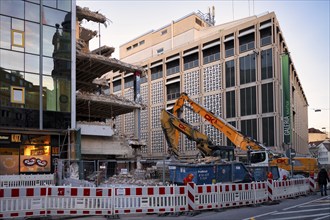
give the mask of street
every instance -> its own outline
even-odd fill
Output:
[[[198,220],[217,220],[221,219],[226,220],[290,220],[294,219],[307,220],[321,220],[330,218],[330,196],[321,197],[319,192],[315,195],[303,196],[293,199],[288,199],[280,201],[278,204],[265,204],[258,206],[249,206],[238,208],[230,208],[217,211],[212,210],[208,211],[203,211],[194,215],[188,214],[176,215],[172,214],[166,215],[160,215],[154,214],[150,215],[142,214],[120,215],[119,218],[126,220],[149,220],[153,219],[172,220],[174,219],[183,220],[193,219]],[[102,216],[85,217],[69,218],[72,219],[78,219],[82,220],[84,219],[95,220],[108,219]],[[52,218],[56,220],[61,218]]]

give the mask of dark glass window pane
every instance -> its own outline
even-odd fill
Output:
[[[25,35],[25,51],[30,53],[39,54],[40,52],[40,29],[39,24],[37,24],[30,22],[25,22],[25,30],[26,28]]]
[[[15,17],[19,18],[24,19],[24,3],[23,1],[11,0],[0,0],[0,13],[6,15],[7,15],[11,17]]]
[[[235,86],[235,64],[234,60],[230,60],[232,61],[227,61],[225,64],[226,83],[226,88],[230,87]]]
[[[274,100],[273,93],[273,83],[269,83],[267,84],[263,84],[262,87],[262,113],[272,112],[274,111],[274,107],[273,100]]]
[[[255,54],[253,54],[243,57],[240,58],[240,84],[244,84],[257,81],[256,80],[256,76],[255,63]]]
[[[225,56],[226,58],[234,55],[234,40],[230,40],[232,41],[225,42]]]
[[[162,65],[158,65],[160,66],[157,66],[153,68],[151,68],[151,80],[153,80],[158,79],[163,77]]]
[[[203,50],[203,60],[204,64],[206,64],[216,61],[220,60],[220,46],[219,45]]]
[[[241,123],[241,130],[242,134],[243,134],[253,139],[258,140],[257,133],[257,121],[256,119],[252,119],[250,120],[242,120]]]
[[[274,117],[267,117],[262,119],[263,139],[263,143],[267,146],[274,146],[275,144],[274,135],[275,137],[274,122]]]
[[[39,92],[40,84],[40,75],[34,74],[25,73],[25,77],[24,86],[26,90],[26,95],[25,100],[26,98],[25,108],[32,109],[39,109],[39,105],[40,103],[39,98],[40,90]]]
[[[117,80],[113,82],[113,92],[120,91],[121,89],[121,80]]]
[[[235,111],[236,111],[235,98],[235,91],[228,91],[230,92],[226,92],[226,117],[229,118],[234,117],[236,116]]]
[[[39,22],[40,20],[40,6],[32,3],[25,2],[25,19],[28,20],[36,22]]]
[[[169,100],[173,100],[177,99],[180,95],[180,83],[178,82],[176,83],[174,83],[167,85],[167,98],[168,102]]]
[[[148,82],[147,81],[147,77],[142,77],[140,80],[140,84]]]
[[[241,116],[256,114],[256,87],[251,87],[247,88],[244,88],[240,90],[240,95],[241,95],[240,99],[241,109]]]
[[[261,78],[264,79],[272,78],[273,76],[273,68],[272,49],[267,49],[269,50],[261,51]]]
[[[0,47],[2,48],[11,49],[11,19],[8,17],[4,16],[0,16]]]
[[[128,76],[130,77],[125,77],[124,80],[124,88],[129,88],[134,86],[134,76]]]
[[[194,54],[188,55],[184,57],[184,70],[187,70],[198,66],[199,64],[198,52]]]
[[[166,72],[167,76],[170,75],[177,73],[180,71],[180,60],[179,59],[166,63]]]
[[[271,27],[267,27],[269,28],[265,28],[261,30],[260,31],[260,45],[263,46],[268,45],[272,43],[271,40],[272,39],[271,36],[272,36],[271,33]]]
[[[226,138],[227,140],[227,146],[236,146],[229,140],[231,139]],[[229,121],[228,124],[232,125],[235,129],[236,127],[236,121]]]
[[[255,48],[254,39],[254,33],[253,33],[251,34],[250,34],[243,36],[239,38],[239,49],[240,53],[243,52],[254,49]]]
[[[71,127],[71,117],[70,113],[58,112],[48,111],[44,111],[43,114],[43,127],[46,129],[66,129],[69,127]]]

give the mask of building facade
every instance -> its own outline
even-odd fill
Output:
[[[55,0],[51,1],[37,0],[0,1],[0,91],[0,175],[6,174],[39,173],[49,173],[54,171],[53,162],[59,155],[60,148],[67,143],[66,130],[75,127],[75,18],[75,0]]]
[[[278,22],[275,13],[269,13],[258,16],[254,16],[215,26],[199,13],[192,13],[157,30],[149,32],[130,41],[120,46],[120,58],[124,62],[140,65],[145,68],[146,77],[141,78],[141,96],[143,101],[148,107],[141,112],[141,139],[146,141],[147,145],[142,151],[145,158],[163,157],[167,153],[165,140],[160,123],[160,113],[162,108],[170,109],[182,91],[186,92],[189,96],[208,109],[234,126],[244,134],[263,143],[268,147],[277,151],[282,152],[291,147],[295,149],[298,154],[308,154],[308,138],[307,109],[308,103]],[[184,119],[206,134],[218,145],[232,145],[223,134],[204,121],[196,114],[185,111]],[[112,91],[132,99],[130,82],[133,80],[121,74],[114,74],[110,79]],[[128,135],[133,132],[131,125],[132,115],[128,114],[117,118],[117,130]],[[196,155],[196,148],[195,144],[183,136],[180,140],[180,151],[183,157]]]

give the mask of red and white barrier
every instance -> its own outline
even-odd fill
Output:
[[[310,190],[310,180],[305,178],[292,180],[278,181],[269,180],[266,182],[261,182],[230,184],[197,185],[190,183],[186,186],[156,186],[134,187],[109,187],[105,188],[97,187],[46,186],[24,187],[13,188],[9,187],[0,188],[0,218],[6,218],[49,216],[103,215],[104,216],[122,214],[145,213],[171,213],[212,209],[217,209],[263,203],[269,201],[273,201],[307,194]]]
[[[54,185],[55,181],[54,175],[52,174],[39,174],[35,175],[0,175],[0,187],[20,187],[37,186],[50,185]]]

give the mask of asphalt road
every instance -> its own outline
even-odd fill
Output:
[[[161,216],[154,214],[149,215],[143,214],[138,214],[120,215],[114,217],[119,217],[119,219],[128,220],[151,220],[155,219],[168,220],[191,220],[189,219],[198,220],[292,220],[296,219],[303,220],[330,220],[330,196],[321,197],[319,192],[315,195],[302,196],[292,199],[281,200],[278,204],[265,204],[257,206],[248,206],[224,209],[219,211],[210,210],[192,214],[169,215]],[[91,220],[114,219],[112,218],[107,218],[103,216],[89,216],[85,217],[77,217],[65,218],[68,219],[78,219],[82,220],[86,219]],[[63,217],[59,218],[52,218],[55,219],[63,219]]]

